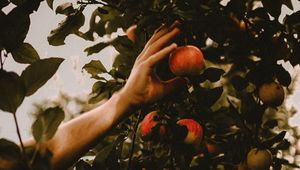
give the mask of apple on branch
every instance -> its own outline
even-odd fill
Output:
[[[177,76],[194,75],[198,75],[204,68],[205,67],[205,63],[203,54],[200,49],[195,46],[189,45],[179,47],[170,55],[169,60],[169,65],[171,72]]]

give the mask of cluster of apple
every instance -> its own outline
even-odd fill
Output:
[[[170,55],[169,60],[169,67],[173,74],[177,76],[198,75],[204,69],[205,65],[204,58],[202,53],[200,49],[194,46],[189,45],[179,47]],[[205,152],[211,155],[216,155],[221,153],[222,149],[215,144],[207,141],[203,141],[203,129],[200,123],[193,119],[181,119],[176,122],[176,126],[184,127],[188,130],[181,142],[194,147],[196,151],[201,153]],[[168,132],[167,125],[160,122],[161,118],[162,119],[160,115],[156,110],[147,114],[144,118],[140,124],[139,129],[140,134],[143,140],[154,140],[157,138],[164,137]],[[272,156],[271,152],[267,149],[263,149],[253,148],[248,152],[246,161],[240,163],[237,167],[238,170],[266,170],[270,169],[272,162]],[[280,106],[284,100],[284,91],[283,87],[279,84],[276,81],[265,83],[258,87],[258,96],[261,101],[266,105],[274,107]],[[128,28],[127,33],[128,39],[134,42],[135,40],[135,33],[134,35],[135,26]],[[245,24],[243,23],[239,25],[241,29],[245,29]]]

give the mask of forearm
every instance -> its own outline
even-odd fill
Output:
[[[53,166],[57,169],[65,169],[72,164],[86,152],[97,143],[100,138],[107,132],[117,123],[122,119],[132,106],[120,92],[115,94],[106,102],[100,106],[78,117],[71,120],[60,126],[55,135],[48,143],[48,149],[53,153],[52,160]]]

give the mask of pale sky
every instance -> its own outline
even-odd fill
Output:
[[[47,36],[50,32],[51,29],[56,28],[57,24],[65,17],[63,16],[55,15],[54,11],[51,11],[44,1],[37,12],[31,15],[31,26],[25,42],[28,42],[32,44],[38,52],[41,58],[54,57],[61,57],[66,59],[59,68],[56,74],[46,84],[33,95],[29,97],[26,97],[24,101],[17,111],[17,116],[20,123],[22,138],[24,139],[30,137],[30,130],[33,119],[28,115],[32,110],[32,104],[41,100],[55,98],[58,94],[60,90],[67,93],[75,96],[88,94],[94,82],[81,68],[92,59],[100,59],[107,68],[109,69],[112,63],[112,58],[115,54],[115,51],[110,47],[99,53],[87,57],[83,50],[85,48],[95,43],[92,42],[88,42],[75,36],[69,36],[66,40],[66,45],[57,47],[50,46],[47,41]],[[13,120],[13,116],[9,113],[4,112],[0,110],[0,138],[4,138],[18,142],[17,141],[17,135]],[[296,88],[295,93],[287,98],[286,102],[289,108],[293,105],[300,111],[300,106],[298,102],[300,101],[300,84]],[[10,56],[6,61],[4,68],[7,70],[12,70],[20,74],[26,65],[15,63]],[[300,124],[300,113],[290,120],[292,124]],[[296,70],[286,65],[290,72],[290,73],[295,74]],[[297,1],[297,4],[294,3],[294,7],[298,10],[300,9],[300,2]],[[283,11],[290,12],[286,7],[283,7]],[[91,13],[93,10],[85,10],[86,13]]]

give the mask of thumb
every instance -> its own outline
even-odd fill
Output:
[[[176,77],[172,79],[167,81],[163,82],[163,85],[164,93],[167,94],[177,89],[182,89],[186,87],[188,81],[184,78],[180,77]]]

